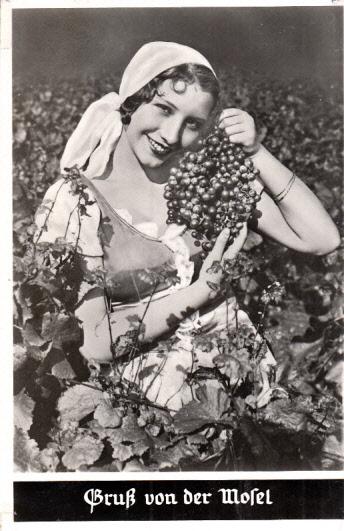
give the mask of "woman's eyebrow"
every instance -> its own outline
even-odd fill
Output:
[[[159,98],[165,103],[173,108],[173,109],[178,110],[178,107],[167,99],[166,98],[163,94],[157,94],[158,99]],[[207,118],[202,116],[194,116],[193,114],[192,118],[196,121],[203,123],[207,120]]]
[[[168,100],[162,95],[157,94],[158,97],[173,108],[177,110],[177,108],[173,103]]]

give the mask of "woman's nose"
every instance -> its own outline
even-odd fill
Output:
[[[172,116],[169,120],[166,120],[163,126],[160,130],[161,137],[164,142],[171,146],[178,144],[180,140],[182,129],[182,124],[179,120]]]

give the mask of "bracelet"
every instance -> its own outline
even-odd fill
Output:
[[[287,195],[290,191],[296,179],[296,175],[293,173],[285,188],[278,194],[272,198],[275,200],[276,204],[277,203],[281,202]]]
[[[253,149],[249,150],[244,149],[244,151],[247,157],[252,158],[254,158],[258,153],[260,151],[261,145],[259,142]]]

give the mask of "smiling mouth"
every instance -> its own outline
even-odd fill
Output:
[[[151,137],[147,135],[147,138],[149,142],[151,148],[154,153],[160,156],[163,156],[168,154],[171,152],[171,148],[152,139]]]

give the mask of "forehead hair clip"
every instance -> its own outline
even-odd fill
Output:
[[[172,87],[174,91],[178,94],[182,94],[186,91],[187,87],[187,82],[184,80],[180,79],[178,80],[171,80],[172,82]]]

